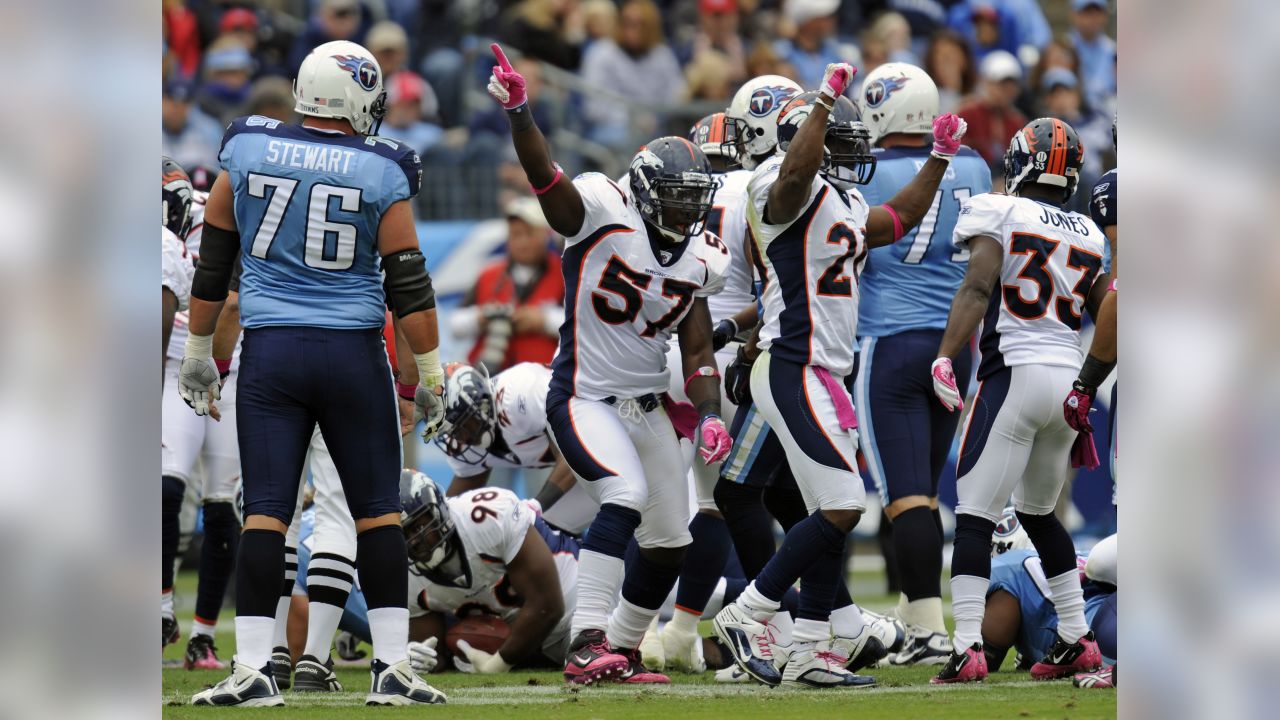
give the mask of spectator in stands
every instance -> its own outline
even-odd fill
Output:
[[[954,112],[974,91],[977,75],[974,60],[969,46],[959,34],[952,30],[944,29],[934,33],[925,52],[923,67],[935,82],[939,91],[941,113]]]
[[[314,6],[314,11],[305,30],[295,41],[290,57],[290,72],[296,72],[304,58],[317,46],[330,41],[339,40],[349,40],[357,42],[364,36],[361,32],[362,20],[360,0],[317,0]]]
[[[862,49],[864,69],[859,67],[859,75],[864,76],[874,68],[867,60],[868,51],[866,47],[866,42],[872,42],[879,46],[885,58],[882,62],[904,62],[919,66],[918,56],[914,53],[910,26],[905,17],[896,12],[887,12],[879,14],[868,28]]]
[[[612,0],[585,0],[580,6],[584,24],[585,38],[582,49],[584,53],[597,41],[613,37],[616,31],[618,16],[617,7]]]
[[[1072,38],[1080,63],[1080,75],[1083,80],[1085,97],[1092,106],[1099,109],[1110,109],[1116,90],[1116,42],[1105,33],[1109,19],[1109,9],[1106,0],[1073,0],[1074,12],[1072,18],[1074,28]]]
[[[576,0],[522,0],[504,13],[499,37],[505,45],[516,48],[525,54],[570,71],[577,71],[582,59],[582,47],[585,33]]]
[[[827,64],[839,62],[857,62],[856,53],[849,53],[835,38],[836,26],[836,12],[841,0],[784,0],[783,12],[795,31],[791,38],[777,41],[775,48],[780,58],[796,69],[798,83],[807,90],[820,86]]]
[[[799,82],[796,70],[791,64],[782,60],[771,43],[760,41],[755,44],[747,58],[747,77],[751,78],[771,74],[786,77],[794,81]]]
[[[474,343],[467,357],[470,364],[483,363],[492,375],[519,362],[549,363],[557,349],[559,329],[564,320],[563,301],[565,290],[559,254],[550,251],[553,235],[538,203],[534,198],[525,196],[511,201],[505,208],[508,231],[507,256],[489,263],[481,272],[474,287],[449,320],[454,337]]]
[[[255,64],[249,51],[233,36],[223,36],[214,41],[205,53],[202,72],[203,81],[197,94],[197,103],[201,110],[224,125],[243,113]]]
[[[884,0],[885,7],[900,14],[907,20],[913,40],[913,53],[920,57],[925,57],[930,40],[935,32],[948,29],[948,12],[951,7],[965,2],[965,0]]]
[[[162,104],[162,154],[170,157],[183,167],[190,167],[198,165],[217,166],[218,154],[224,126],[192,105],[194,86],[188,81],[180,78],[171,80],[164,86]]]
[[[1044,73],[1053,68],[1059,68],[1067,70],[1078,77],[1080,76],[1080,62],[1079,57],[1072,43],[1061,39],[1053,39],[1043,48],[1038,61],[1032,68],[1030,72],[1028,86],[1039,89]]]
[[[295,102],[292,91],[291,81],[279,76],[268,76],[255,81],[250,89],[244,114],[261,115],[286,122],[296,122],[294,111]]]
[[[595,42],[583,60],[582,77],[591,87],[604,91],[620,92],[619,79],[626,78],[625,91],[629,103],[621,101],[616,95],[588,97],[584,103],[584,115],[590,126],[589,137],[597,142],[614,147],[629,147],[635,143],[629,123],[634,118],[647,124],[636,129],[641,136],[654,130],[656,126],[652,115],[636,115],[636,108],[660,106],[673,103],[685,94],[685,84],[683,74],[672,50],[664,41],[660,12],[652,0],[626,0],[620,9],[617,33],[613,39]]]
[[[1110,117],[1091,110],[1083,99],[1080,84],[1076,75],[1064,68],[1054,67],[1044,72],[1039,87],[1039,100],[1037,112],[1043,116],[1056,117],[1070,124],[1077,132],[1085,151],[1085,161],[1080,182],[1081,187],[1091,187],[1105,169],[1102,160],[1102,153],[1112,147]],[[1089,193],[1078,193],[1080,202],[1071,204],[1081,209],[1087,206]]]
[[[695,63],[706,53],[713,52],[720,54],[727,61],[731,83],[740,83],[746,79],[746,52],[740,29],[740,18],[737,0],[698,0],[698,29],[691,41],[677,52],[678,60],[687,67]]]
[[[406,69],[409,58],[409,41],[407,33],[401,25],[389,20],[384,20],[373,25],[365,37],[364,45],[373,54],[381,69],[384,79]]]
[[[724,101],[726,105],[739,85],[738,80],[734,78],[734,72],[730,60],[720,52],[712,50],[698,54],[686,68],[687,99],[691,101]]]
[[[387,100],[387,114],[378,134],[407,144],[421,155],[440,141],[444,131],[436,122],[438,114],[438,101],[430,85],[413,71],[400,71],[388,77],[386,82]]]
[[[167,47],[177,63],[177,69],[185,79],[194,77],[199,65],[201,54],[201,42],[197,16],[183,2],[164,2],[162,30]]]
[[[1024,66],[1033,66],[1038,58],[1039,51],[1051,38],[1051,30],[1037,0],[969,0],[952,8],[950,14],[952,27],[956,28],[974,44],[974,50],[979,62],[989,50],[1002,49],[1014,54]]]
[[[997,174],[1003,174],[1002,159],[1010,138],[1028,122],[1026,116],[1015,107],[1014,103],[1021,91],[1022,69],[1016,58],[1004,51],[992,51],[980,64],[980,74],[983,80],[979,97],[963,105],[957,110],[957,114],[967,122],[969,129],[964,141],[982,156]]]
[[[231,7],[224,12],[219,22],[220,36],[225,37],[233,37],[253,55],[257,50],[259,40],[258,35],[259,24],[257,16],[252,10],[241,7]]]

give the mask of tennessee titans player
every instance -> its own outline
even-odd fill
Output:
[[[368,606],[374,648],[367,705],[400,705],[444,702],[446,697],[416,676],[408,660],[407,552],[399,521],[400,434],[397,403],[382,333],[387,299],[398,315],[419,372],[416,401],[427,422],[426,438],[437,432],[443,419],[435,301],[408,203],[420,187],[421,164],[414,150],[375,135],[386,106],[381,69],[370,51],[352,42],[337,41],[318,46],[303,61],[293,88],[301,126],[254,115],[235,119],[226,130],[219,156],[222,171],[212,187],[206,208],[201,261],[193,284],[188,337],[179,377],[182,396],[198,413],[218,418],[219,376],[211,355],[214,324],[225,300],[236,255],[242,258],[239,303],[244,335],[236,410],[243,477],[245,522],[237,562],[236,632],[237,660],[229,677],[192,698],[195,705],[275,706],[285,704],[272,673],[274,616],[285,567],[285,533],[294,511],[306,451],[317,423],[332,455],[358,530],[356,564]]]
[[[861,279],[859,368],[855,388],[861,447],[891,526],[902,592],[895,612],[908,628],[903,650],[890,658],[891,664],[942,664],[953,650],[942,618],[941,581],[943,539],[937,497],[940,476],[952,446],[959,418],[936,401],[926,376],[945,328],[951,300],[966,271],[968,250],[956,250],[949,241],[963,200],[991,190],[990,170],[978,154],[963,146],[946,172],[920,225],[889,246],[872,249]],[[906,185],[929,157],[931,125],[939,110],[939,95],[933,80],[921,68],[905,63],[887,63],[867,75],[860,99],[862,114],[876,144],[877,172],[862,192],[870,205],[884,202]],[[966,348],[954,360],[964,394],[972,363],[972,349]]]

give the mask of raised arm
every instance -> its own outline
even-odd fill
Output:
[[[818,100],[789,144],[777,178],[770,188],[765,207],[764,220],[771,225],[788,224],[802,213],[809,200],[812,183],[823,161],[828,117],[835,98],[842,96],[845,88],[853,79],[857,69],[845,63],[834,63],[827,66]]]
[[[878,247],[894,243],[920,223],[932,204],[939,185],[960,145],[960,141],[967,130],[967,122],[949,113],[935,119],[933,126],[934,143],[930,158],[908,184],[883,205],[871,208],[867,221],[866,240],[870,247]]]
[[[524,77],[515,71],[499,45],[495,43],[490,45],[499,65],[493,67],[487,90],[507,112],[516,154],[549,223],[556,232],[566,237],[577,236],[585,217],[585,207],[574,185],[563,177],[563,171],[551,160],[549,145],[534,121],[527,99]]]

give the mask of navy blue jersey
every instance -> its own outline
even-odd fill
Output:
[[[861,300],[858,330],[862,337],[881,337],[915,329],[944,329],[952,300],[967,269],[968,251],[952,246],[951,238],[961,205],[967,198],[991,191],[991,173],[985,161],[973,150],[963,146],[946,172],[931,206],[919,225],[892,245],[872,249],[860,279]],[[916,148],[899,147],[873,150],[878,159],[876,171],[870,183],[859,189],[871,207],[885,203],[910,182],[930,156],[930,147]]]
[[[1109,226],[1118,225],[1117,186],[1117,169],[1112,169],[1100,178],[1093,187],[1089,205],[1089,213],[1096,224],[1104,230]]]
[[[246,116],[233,121],[225,133],[218,161],[230,176],[234,197],[234,213],[241,240],[243,271],[240,283],[241,320],[245,328],[272,326],[305,326],[338,329],[374,328],[383,326],[385,302],[376,236],[382,216],[393,203],[416,196],[421,180],[421,163],[413,149],[386,138],[349,135],[289,124],[261,116]]]

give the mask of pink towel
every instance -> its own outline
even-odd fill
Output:
[[[663,405],[676,432],[682,438],[693,440],[700,418],[697,410],[691,403],[675,401],[665,392],[662,396]]]
[[[841,429],[850,430],[858,427],[855,411],[847,393],[844,389],[835,379],[827,369],[815,366],[813,368],[815,374],[828,392],[835,407],[837,416]]]

